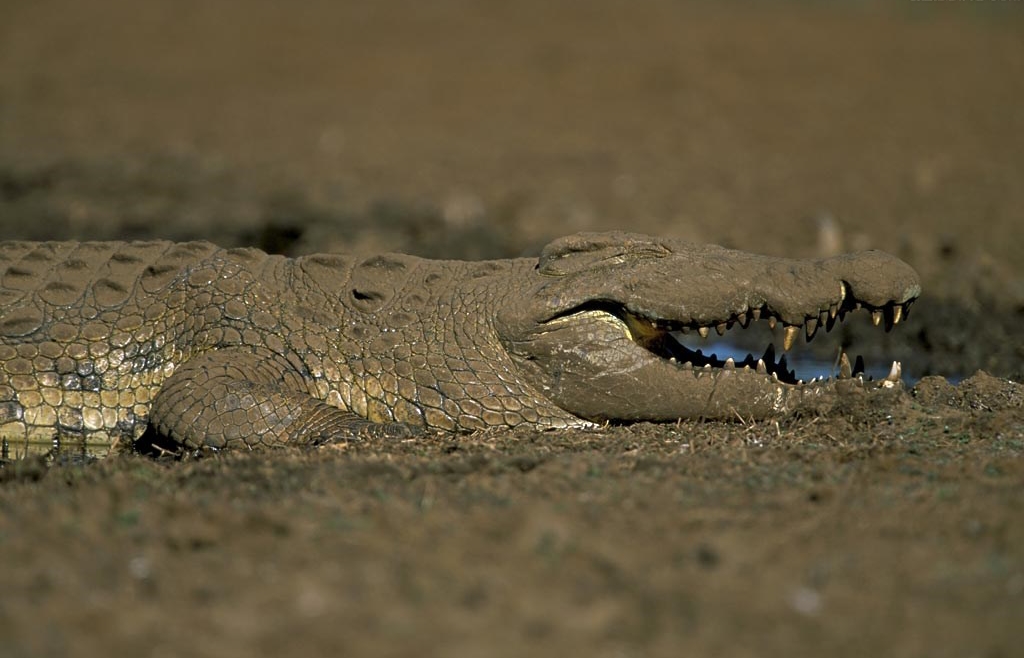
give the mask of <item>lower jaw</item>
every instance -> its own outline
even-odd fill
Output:
[[[902,388],[900,364],[893,362],[889,375],[874,382],[862,374],[854,375],[847,370],[834,377],[793,384],[782,382],[773,375],[761,376],[734,367],[717,369],[707,366],[693,369],[692,395],[705,396],[701,408],[690,412],[685,417],[721,420],[740,420],[774,418],[794,413],[825,413],[839,401],[841,396],[849,396],[858,393],[873,393]]]

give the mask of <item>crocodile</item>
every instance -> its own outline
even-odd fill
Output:
[[[0,242],[0,432],[4,460],[61,449],[98,457],[133,444],[149,428],[183,450],[319,444],[367,437],[407,437],[426,430],[465,432],[494,427],[578,428],[618,422],[768,417],[788,413],[845,385],[870,386],[844,356],[837,378],[804,383],[773,357],[722,360],[684,346],[681,335],[692,331],[703,337],[760,320],[781,328],[784,352],[802,332],[810,341],[819,327],[830,329],[852,311],[866,307],[876,325],[897,325],[921,291],[918,276],[908,264],[877,250],[815,260],[777,258],[677,240],[614,232],[577,234],[552,241],[538,257],[470,262],[430,260],[403,254],[278,256],[250,248],[225,249],[207,242]],[[880,385],[899,384],[898,363]]]

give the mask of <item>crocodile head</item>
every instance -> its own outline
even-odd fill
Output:
[[[583,234],[558,239],[545,247],[531,274],[527,292],[498,312],[498,331],[509,353],[528,381],[554,404],[577,417],[593,421],[668,420],[686,418],[760,417],[797,407],[800,400],[832,390],[839,381],[802,383],[774,359],[771,347],[762,359],[750,358],[738,363],[687,349],[675,338],[679,333],[697,332],[702,335],[759,320],[782,326],[784,352],[800,333],[812,338],[819,327],[830,329],[853,309],[867,308],[876,324],[897,325],[921,290],[918,276],[910,266],[886,253],[871,251],[818,260],[782,259],[676,240],[623,233]],[[839,378],[856,381],[844,354]],[[896,363],[883,385],[899,381],[899,367]]]

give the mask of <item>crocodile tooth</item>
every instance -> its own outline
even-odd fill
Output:
[[[675,330],[677,331],[681,334],[685,335],[690,333],[690,328],[684,325],[685,326],[680,326]]]
[[[736,321],[744,328],[747,328],[750,323],[750,319],[746,313],[741,313],[736,317]]]
[[[835,325],[837,321],[837,317],[832,315],[827,315],[827,319],[825,321],[825,326],[826,332],[830,332]]]
[[[752,308],[750,311],[751,316],[755,321],[760,319],[762,312],[760,308]]]
[[[895,310],[898,306],[891,304],[892,305],[887,305],[883,311],[884,323],[885,331],[888,332],[892,330],[897,322],[894,321],[895,315]]]
[[[845,300],[847,292],[846,290],[846,286],[845,282],[840,281],[840,299],[841,301]]]
[[[821,325],[826,325],[829,319],[828,311],[822,310],[819,314],[817,321]],[[826,328],[827,330],[827,325]]]
[[[756,371],[758,374],[767,375],[767,370],[765,362],[763,359],[759,359],[756,365]]]
[[[840,357],[840,366],[839,379],[847,379],[852,377],[852,368],[849,360],[845,352],[843,352]]]
[[[882,321],[883,317],[882,310],[877,309],[872,312],[872,321],[875,326],[879,326]]]
[[[894,360],[889,373],[882,382],[882,386],[888,388],[898,384],[901,380],[902,368],[900,362]]]
[[[805,323],[806,338],[808,342],[813,338],[817,329],[818,325],[818,320],[815,318],[808,318]]]
[[[776,372],[772,372],[771,375],[774,381],[778,382],[779,380],[778,375]]]
[[[721,322],[715,325],[715,329],[719,336],[724,335],[727,329],[727,326],[725,322]]]
[[[901,321],[903,313],[903,306],[898,304],[893,306],[893,317],[892,321],[894,325],[899,323]]]
[[[835,319],[839,312],[839,308],[838,304],[832,304],[829,308],[829,314],[831,318]]]
[[[774,330],[777,324],[777,318],[773,316],[769,316],[767,321],[770,329]]]
[[[735,362],[733,358],[729,356],[725,362],[724,368],[730,370],[734,370],[735,368]]]
[[[677,363],[677,359],[674,357],[670,357],[669,362],[675,364]]]
[[[709,335],[710,331],[708,327],[704,326],[700,327],[699,327],[697,331],[702,338],[707,338]]]
[[[787,325],[785,328],[783,346],[783,351],[789,351],[795,343],[796,338],[799,333],[799,327],[795,325]]]

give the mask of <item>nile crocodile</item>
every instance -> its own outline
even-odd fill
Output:
[[[801,383],[773,359],[721,360],[684,347],[675,337],[691,330],[702,335],[758,320],[782,324],[785,349],[803,332],[809,339],[822,324],[829,329],[851,310],[866,306],[877,324],[895,325],[920,291],[918,275],[904,262],[876,250],[815,261],[784,259],[628,233],[583,233],[552,241],[538,257],[471,262],[429,260],[397,253],[362,257],[320,254],[291,259],[251,249],[223,249],[207,242],[0,242],[0,430],[4,459],[69,445],[96,456],[133,442],[150,426],[180,446],[216,448],[318,443],[367,435],[404,436],[423,428],[456,432],[526,425],[541,428],[591,427],[606,421],[667,421],[690,417],[759,417],[788,412],[840,385],[862,382],[844,355],[838,380]],[[897,364],[883,385],[899,381]]]

